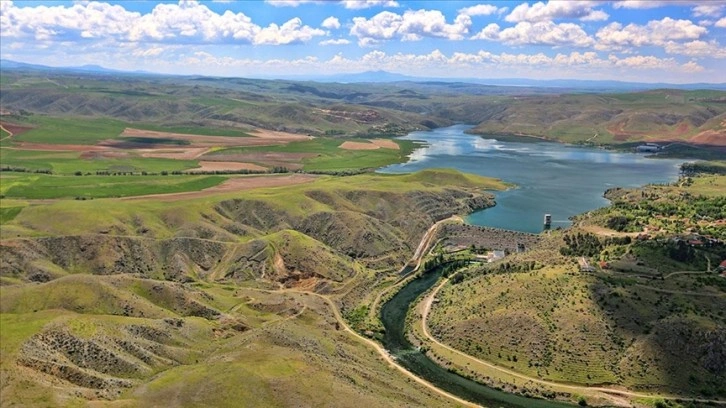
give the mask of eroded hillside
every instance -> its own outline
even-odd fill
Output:
[[[327,299],[310,292],[327,294],[339,301],[350,292],[359,293],[382,276],[394,275],[413,253],[425,231],[438,220],[493,205],[492,196],[483,189],[502,187],[500,183],[451,171],[436,170],[407,175],[362,175],[343,178],[323,177],[309,184],[214,195],[181,201],[100,199],[84,201],[28,202],[3,225],[0,245],[3,405],[46,406],[93,400],[149,405],[195,400],[217,406],[238,406],[241,397],[248,406],[289,406],[301,401],[335,402],[335,406],[357,406],[362,400],[374,405],[440,405],[444,402],[410,384],[375,357],[375,351],[343,331],[342,321]],[[242,387],[236,381],[245,377]]]

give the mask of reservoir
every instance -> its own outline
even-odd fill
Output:
[[[668,183],[677,180],[680,165],[684,160],[647,158],[640,154],[615,152],[589,147],[582,147],[542,141],[522,142],[500,141],[493,136],[489,138],[464,133],[471,126],[458,125],[429,131],[411,133],[401,139],[422,141],[427,145],[415,150],[408,162],[385,167],[381,172],[406,173],[428,168],[454,168],[464,172],[497,178],[516,185],[514,189],[495,193],[497,206],[472,214],[466,219],[471,224],[536,233],[542,232],[544,214],[552,214],[552,228],[570,226],[569,217],[608,205],[608,201],[603,196],[604,191],[613,187],[636,187],[651,183]]]

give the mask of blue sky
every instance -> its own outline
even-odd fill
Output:
[[[252,1],[18,1],[0,0],[0,53],[4,59],[58,66],[96,64],[111,68],[169,73],[259,77],[330,74],[382,70],[414,76],[445,77],[571,79],[609,79],[646,82],[726,82],[726,0],[697,1],[529,1],[284,0]]]

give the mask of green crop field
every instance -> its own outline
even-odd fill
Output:
[[[216,136],[249,137],[247,133],[241,130],[198,126],[165,126],[146,123],[132,123],[116,119],[92,117],[58,117],[39,115],[15,117],[17,123],[33,127],[28,131],[14,137],[15,141],[54,144],[72,144],[91,145],[103,140],[118,138],[125,128],[130,127],[146,130],[185,134],[192,134]]]
[[[124,122],[119,120],[106,118],[93,118],[55,117],[35,115],[25,118],[24,123],[34,128],[14,137],[16,141],[53,144],[94,144],[102,140],[116,138],[126,126]]]
[[[58,176],[39,174],[23,174],[6,179],[3,175],[2,193],[7,197],[12,198],[43,199],[70,198],[78,197],[89,198],[122,197],[164,193],[172,193],[190,191],[196,191],[217,185],[224,181],[227,177],[217,176],[65,176]]]
[[[99,157],[82,158],[80,152],[44,151],[38,151],[7,149],[0,149],[0,160],[2,166],[23,168],[29,170],[51,170],[54,174],[71,175],[79,171],[83,173],[94,173],[99,171],[110,172],[133,172],[137,173],[146,172],[153,173],[179,171],[190,169],[197,167],[197,161],[160,158],[146,158],[130,153],[128,157],[119,158]]]
[[[241,147],[222,149],[217,150],[209,154],[210,156],[229,155],[249,153],[304,153],[313,156],[302,159],[303,169],[309,171],[334,171],[377,168],[395,163],[403,162],[412,153],[416,146],[416,142],[405,140],[393,140],[399,145],[400,149],[393,149],[381,148],[373,150],[348,150],[340,148],[340,145],[349,139],[340,139],[319,137],[308,141],[293,142],[286,145],[250,147]]]

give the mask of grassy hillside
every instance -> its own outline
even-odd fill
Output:
[[[726,354],[723,346],[726,333],[726,280],[716,272],[716,267],[726,256],[723,232],[723,175],[702,174],[682,179],[680,185],[646,187],[642,189],[614,190],[609,193],[613,205],[577,219],[574,227],[564,231],[554,231],[526,252],[513,255],[499,262],[469,270],[457,276],[439,292],[429,320],[429,327],[436,338],[470,355],[529,376],[552,381],[590,385],[612,384],[625,386],[631,389],[656,391],[709,398],[726,395],[723,382],[726,371]],[[580,270],[579,259],[586,259],[593,268],[590,272]],[[713,163],[698,168],[720,169],[723,164]]]
[[[92,199],[97,198],[135,196],[153,194],[161,194],[200,190],[218,185],[227,178],[219,176],[99,176],[94,175],[64,176],[58,176],[39,174],[17,173],[19,174],[2,175],[3,185],[0,191],[5,197],[12,198],[39,199],[74,198]]]
[[[676,141],[724,147],[726,143],[726,115],[725,93],[720,91],[689,91],[655,90],[646,92],[622,94],[541,96],[523,97],[511,100],[498,111],[493,112],[473,129],[473,133],[485,135],[528,135],[566,142],[589,143],[597,145],[618,144],[641,141]]]
[[[448,406],[447,401],[408,381],[381,361],[368,346],[339,329],[328,305],[320,298],[299,293],[276,293],[229,286],[172,284],[126,276],[100,276],[82,275],[68,277],[32,287],[3,286],[0,332],[0,374],[4,383],[0,399],[3,406],[83,406],[91,403],[97,406],[295,406],[301,404],[317,404],[354,407],[361,403],[391,406]]]
[[[0,375],[3,381],[2,405],[45,406],[84,405],[89,402],[130,406],[203,404],[217,406],[293,406],[304,404],[355,406],[364,403],[374,406],[445,406],[447,402],[419,387],[382,362],[374,350],[342,330],[326,299],[314,293],[323,293],[340,304],[352,287],[371,287],[382,276],[389,276],[410,257],[418,240],[433,221],[491,205],[491,196],[483,190],[503,187],[501,182],[442,169],[407,175],[366,174],[342,178],[327,176],[307,184],[203,195],[195,198],[164,201],[154,198],[127,200],[112,198],[88,200],[24,201],[5,198],[2,202],[2,240],[0,244]]]
[[[203,78],[121,77],[114,76],[47,74],[11,72],[3,73],[2,94],[1,99],[4,109],[16,114],[6,120],[38,127],[21,138],[26,141],[45,142],[52,140],[57,143],[57,132],[69,129],[88,136],[73,136],[72,141],[86,143],[119,133],[125,124],[133,123],[135,127],[153,130],[180,131],[187,133],[223,135],[243,135],[246,130],[256,127],[317,135],[401,135],[417,129],[444,125],[451,122],[440,117],[425,117],[417,113],[379,107],[361,106],[355,97],[356,93],[367,97],[371,92],[358,92],[372,87],[336,85],[307,85],[297,82]],[[383,86],[375,86],[372,91],[385,95],[391,93]],[[83,118],[82,123],[74,123],[72,118]],[[86,131],[89,127],[95,130],[92,135]]]

